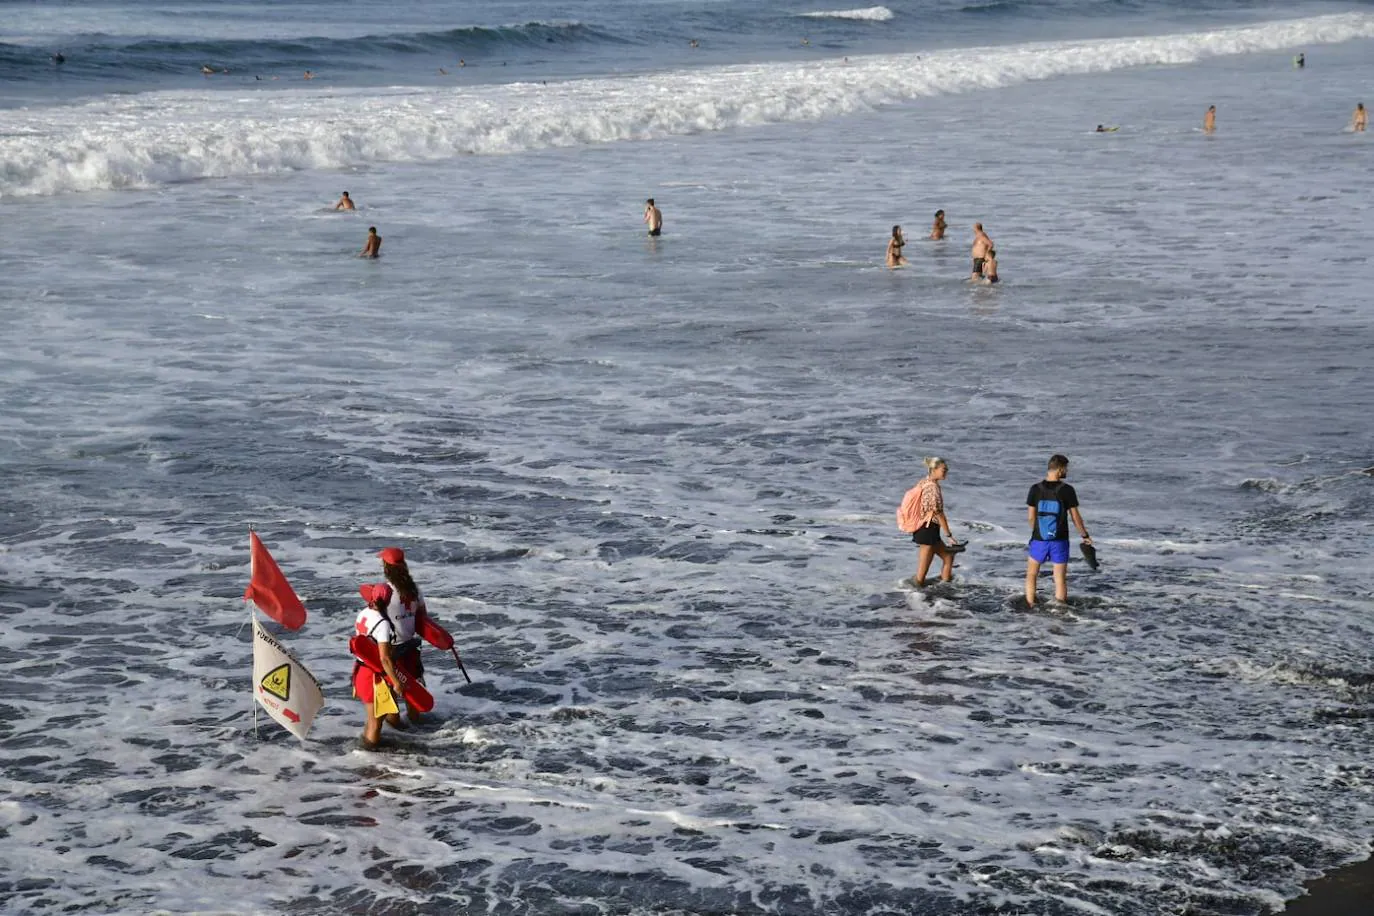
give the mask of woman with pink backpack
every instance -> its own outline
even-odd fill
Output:
[[[955,540],[945,513],[941,483],[947,476],[949,468],[945,460],[938,457],[926,457],[923,462],[929,473],[905,494],[897,513],[897,522],[900,529],[912,534],[912,539],[920,548],[917,574],[905,581],[917,588],[925,587],[927,574],[935,555],[941,556],[943,564],[940,580],[946,582],[952,580],[955,554],[964,550],[966,545]],[[950,538],[950,544],[945,544],[940,535],[941,530]]]

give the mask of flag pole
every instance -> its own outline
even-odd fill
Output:
[[[254,693],[255,688],[252,682],[252,677],[250,673],[250,694],[253,712],[253,726],[255,739],[259,738],[258,727],[258,704]],[[250,625],[255,624],[255,616],[251,606],[248,607]],[[252,634],[254,650],[256,652],[256,631]],[[249,603],[245,599],[245,604]]]

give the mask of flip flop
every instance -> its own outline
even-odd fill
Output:
[[[959,553],[965,551],[967,548],[967,542],[952,542],[946,545],[947,550],[952,553]]]
[[[1099,566],[1095,547],[1088,543],[1080,542],[1080,548],[1083,558],[1089,567],[1093,570],[1097,570]]]

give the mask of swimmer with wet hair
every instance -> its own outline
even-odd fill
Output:
[[[382,239],[377,233],[377,229],[374,225],[373,227],[369,227],[368,234],[364,247],[359,256],[365,258],[379,258]]]

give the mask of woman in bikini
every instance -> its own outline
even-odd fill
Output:
[[[892,234],[887,247],[886,256],[886,266],[893,269],[906,265],[907,261],[902,254],[902,249],[906,243],[900,225],[893,225]]]
[[[945,218],[945,211],[942,209],[936,211],[929,238],[931,240],[943,240],[947,226]]]

